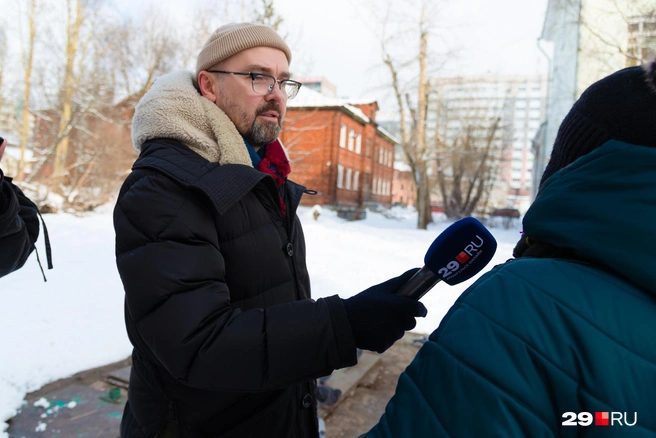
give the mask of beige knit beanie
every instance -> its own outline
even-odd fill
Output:
[[[231,23],[218,28],[209,38],[204,45],[197,58],[196,77],[200,71],[205,70],[222,61],[244,50],[255,47],[262,46],[266,46],[279,49],[284,52],[289,63],[291,63],[291,52],[289,48],[282,38],[271,28],[267,26],[248,23]]]

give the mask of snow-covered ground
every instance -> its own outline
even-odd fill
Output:
[[[25,394],[50,382],[89,368],[105,365],[126,358],[132,352],[123,323],[123,290],[116,268],[114,256],[114,234],[110,206],[100,211],[80,217],[67,214],[48,215],[44,216],[50,233],[55,269],[46,272],[48,281],[44,284],[35,256],[31,256],[24,268],[0,280],[0,438],[7,438],[5,420],[12,417],[21,406]],[[422,266],[424,254],[434,239],[451,223],[437,216],[427,230],[416,230],[416,214],[407,210],[394,210],[395,220],[370,211],[364,221],[348,222],[336,217],[335,213],[324,208],[316,221],[310,208],[301,208],[298,213],[303,223],[307,245],[307,261],[311,277],[314,299],[337,294],[345,298],[414,267]],[[420,319],[414,332],[429,333],[434,330],[460,293],[479,276],[455,287],[440,283],[421,300],[429,310],[427,318]],[[519,236],[519,228],[508,230],[497,227],[489,229],[498,241],[497,255],[483,272],[508,259]],[[45,263],[42,238],[36,245]]]

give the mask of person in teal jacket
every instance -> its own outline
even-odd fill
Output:
[[[561,124],[537,197],[523,219],[523,236],[514,251],[514,258],[486,273],[460,296],[398,381],[396,392],[376,426],[365,437],[656,437],[656,199],[656,61],[646,66],[625,68],[588,87]]]

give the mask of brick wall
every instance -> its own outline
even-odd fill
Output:
[[[392,203],[407,206],[416,206],[416,186],[413,174],[409,171],[394,170],[393,186],[392,193]]]
[[[378,133],[373,123],[366,123],[354,117],[342,107],[322,107],[318,108],[288,108],[284,126],[280,138],[289,152],[292,169],[290,179],[320,193],[316,196],[304,196],[302,203],[306,205],[320,204],[325,205],[360,206],[369,203],[375,203],[390,207],[392,200],[391,189],[393,174],[393,156],[394,144],[388,139]],[[357,105],[370,119],[374,119],[378,104]],[[379,193],[373,186],[373,180],[378,181],[389,181],[387,191]],[[340,137],[345,129],[344,140],[344,147],[340,147]],[[381,152],[386,159],[382,163],[378,162]],[[338,176],[341,168],[341,184],[338,188]],[[360,144],[359,153],[357,151],[358,135]],[[350,175],[350,185],[346,180]]]

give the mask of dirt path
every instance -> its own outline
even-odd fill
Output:
[[[349,397],[344,400],[326,420],[326,438],[354,438],[370,430],[379,420],[384,411],[388,401],[393,395],[400,375],[415,356],[420,346],[415,340],[419,339],[424,336],[408,332],[404,338],[399,341],[382,355],[380,363],[376,370],[370,373],[352,393]]]
[[[102,367],[85,371],[66,379],[60,379],[26,396],[28,402],[15,418],[9,421],[10,425],[8,432],[11,438],[33,436],[34,426],[40,421],[47,425],[51,437],[64,437],[72,436],[69,429],[74,422],[78,436],[91,437],[114,437],[118,435],[118,425],[127,393],[122,389],[122,395],[117,404],[105,403],[110,411],[93,414],[97,410],[98,397],[106,392],[111,386],[105,380],[107,376],[130,365],[129,359]],[[416,341],[424,335],[409,333],[381,356],[377,366],[363,378],[359,385],[335,409],[326,419],[326,438],[357,437],[366,432],[379,421],[387,403],[394,393],[399,376],[415,356],[420,346]],[[74,409],[64,409],[48,415],[44,420],[43,409],[34,407],[34,402],[43,396],[52,401],[63,397],[67,401],[88,399],[90,404],[81,403]]]

